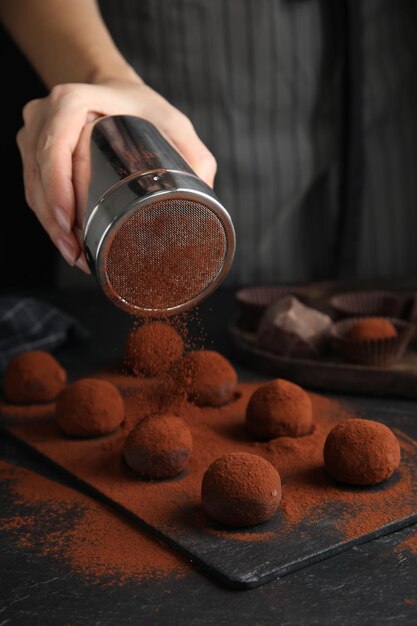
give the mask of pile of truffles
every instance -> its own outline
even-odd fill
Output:
[[[125,423],[125,402],[115,384],[100,378],[83,378],[68,384],[66,371],[53,356],[45,352],[34,351],[21,354],[10,361],[5,371],[4,394],[9,402],[24,404],[55,401],[56,420],[63,437],[90,438],[107,436],[116,431]],[[217,407],[219,411],[236,397],[238,376],[230,362],[214,350],[186,351],[182,337],[175,328],[164,322],[147,322],[130,333],[125,345],[124,364],[134,376],[155,377],[164,382],[165,393],[176,393],[181,401],[201,407]],[[261,455],[238,452],[231,452],[214,459],[207,467],[201,483],[201,504],[208,518],[227,527],[242,528],[264,523],[274,516],[280,505],[282,488],[280,475],[275,467]],[[345,419],[330,431],[324,444],[323,459],[325,470],[336,481],[353,485],[372,485],[387,480],[399,465],[401,456],[398,440],[389,428],[377,422],[361,419]],[[140,480],[162,480],[180,476],[183,471],[191,471],[189,463],[194,453],[192,429],[185,415],[162,411],[158,414],[138,416],[139,420],[123,437],[122,457],[127,473]],[[259,385],[249,399],[241,422],[253,442],[284,438],[308,437],[314,430],[314,416],[310,395],[298,385],[290,381],[277,378]],[[291,299],[275,309],[274,321],[290,329],[293,314],[299,305]],[[321,315],[316,321],[316,333],[326,331],[329,322]],[[304,348],[318,345],[304,333]]]

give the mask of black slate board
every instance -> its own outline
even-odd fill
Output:
[[[59,471],[71,479],[74,486],[92,496],[109,504],[154,534],[218,580],[231,587],[243,589],[254,588],[307,566],[340,553],[352,547],[393,532],[417,522],[417,442],[396,429],[396,434],[407,449],[402,458],[401,467],[386,484],[365,489],[371,494],[392,487],[401,479],[406,468],[410,487],[408,497],[412,512],[404,516],[399,515],[397,508],[393,507],[391,521],[365,534],[359,534],[348,541],[344,540],[337,528],[337,521],[342,514],[349,513],[349,505],[333,502],[323,503],[322,513],[319,519],[310,520],[306,518],[286,531],[282,531],[282,514],[278,513],[273,519],[261,526],[246,530],[247,537],[251,534],[252,540],[238,538],[242,531],[231,531],[226,535],[213,525],[209,530],[191,522],[187,503],[181,508],[175,524],[160,524],[156,526],[143,519],[135,512],[126,508],[121,502],[108,497],[106,493],[49,458],[44,456],[26,440],[16,437],[21,444],[43,457],[45,462],[53,465]],[[413,437],[417,437],[417,407],[414,415],[409,418],[415,420],[411,428]],[[378,419],[389,424],[389,410],[385,420],[383,413],[377,411]],[[367,514],[372,514],[372,498],[368,499]],[[362,409],[362,402],[356,408],[354,400],[349,401],[353,409]]]

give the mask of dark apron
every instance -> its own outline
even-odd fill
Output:
[[[214,154],[219,165],[214,189],[232,216],[237,232],[237,254],[227,282],[235,286],[257,282],[288,282],[352,277],[407,276],[417,273],[417,4],[414,0],[177,0],[100,0],[103,16],[120,50],[148,84],[190,117],[199,135]]]

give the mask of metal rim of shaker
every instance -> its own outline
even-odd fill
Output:
[[[107,191],[102,195],[97,203],[88,214],[88,216],[84,226],[84,243],[88,235],[88,232],[95,217],[102,204],[118,190],[130,182],[153,175],[157,176],[161,176],[166,173],[169,174],[191,177],[201,183],[205,183],[197,175],[179,170],[161,168],[157,169],[147,170],[139,173],[135,172],[118,181]],[[151,192],[153,194],[158,192]]]
[[[232,264],[235,252],[235,230],[230,216],[222,204],[210,195],[201,191],[178,188],[168,190],[161,190],[140,198],[124,209],[121,215],[110,222],[104,231],[97,246],[94,262],[96,276],[98,281],[104,288],[111,301],[119,307],[131,314],[136,314],[144,317],[171,316],[190,309],[208,297],[224,279]],[[145,309],[131,305],[114,290],[107,276],[105,265],[106,252],[110,249],[114,237],[118,231],[132,216],[139,207],[145,208],[150,205],[164,199],[189,199],[203,204],[215,214],[221,222],[225,232],[227,246],[223,264],[220,270],[211,283],[195,297],[179,305],[165,309]],[[104,204],[106,199],[103,195],[93,212],[97,215],[97,209]],[[87,230],[83,241],[88,239]],[[112,234],[117,224],[117,231]]]

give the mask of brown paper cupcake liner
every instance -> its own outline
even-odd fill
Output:
[[[403,295],[395,292],[387,291],[351,291],[333,295],[330,299],[330,305],[338,319],[356,316],[372,316],[401,318],[403,309],[405,304],[405,299]]]
[[[344,319],[334,323],[331,333],[334,344],[343,355],[349,360],[355,363],[375,366],[380,367],[386,367],[392,365],[401,359],[404,354],[411,339],[416,329],[415,325],[404,320],[385,316],[384,318],[392,323],[397,331],[397,336],[383,339],[357,340],[348,339],[346,336],[348,332],[358,321],[357,317]]]
[[[255,330],[266,308],[280,299],[287,296],[301,297],[306,294],[304,288],[293,286],[272,286],[253,286],[240,289],[235,294],[235,300],[241,312],[241,324],[248,329]]]

